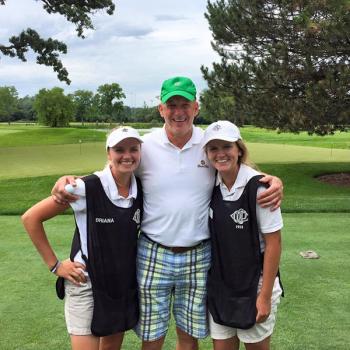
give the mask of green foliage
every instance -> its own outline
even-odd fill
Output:
[[[135,122],[141,122],[150,123],[152,127],[157,125],[162,122],[163,119],[161,117],[158,110],[158,106],[150,107],[145,103],[144,104],[142,108],[138,107],[130,109],[130,113],[128,117],[128,121]]]
[[[121,112],[123,111],[123,104],[122,99],[124,99],[125,95],[123,92],[121,87],[116,82],[111,84],[105,84],[98,87],[97,92],[95,96],[95,102],[98,107],[99,113],[105,119],[112,121],[119,121],[121,116]]]
[[[18,94],[16,88],[13,86],[3,86],[5,87],[0,87],[0,121],[8,121],[10,122],[12,118],[11,119],[12,114],[16,111],[18,103]]]
[[[93,119],[91,118],[96,115],[96,109],[94,103],[94,96],[93,92],[86,90],[76,90],[72,95],[72,99],[74,104],[75,110],[75,121],[80,121],[83,125],[85,120],[86,121]]]
[[[30,48],[36,55],[36,59],[37,63],[52,67],[57,74],[58,79],[69,84],[68,72],[59,58],[59,54],[67,54],[67,45],[61,41],[55,40],[51,38],[43,39],[35,30],[28,28],[20,33],[18,36],[12,36],[9,40],[9,44],[7,46],[0,44],[0,53],[6,56],[18,58],[26,62],[26,54]],[[89,0],[78,1],[64,0],[41,0],[44,10],[49,14],[58,14],[63,16],[70,22],[76,25],[77,36],[84,38],[83,33],[85,29],[93,29],[92,22],[90,16],[98,10],[105,10],[109,15],[113,14],[115,7],[112,0],[103,0],[99,1]],[[1,0],[0,5],[5,5],[6,0]]]
[[[221,63],[214,63],[211,71],[206,67],[202,67],[203,74],[212,93],[233,95],[235,99],[235,114],[243,115],[248,123],[296,132],[305,130],[309,132],[324,135],[343,129],[350,124],[350,98],[349,94],[350,82],[349,49],[350,34],[349,30],[350,20],[350,9],[349,2],[344,0],[330,1],[317,0],[299,1],[282,0],[278,1],[219,0],[208,2],[206,17],[214,38],[213,47],[221,57]]]
[[[238,126],[243,124],[239,115],[235,114],[237,112],[234,107],[235,104],[233,96],[227,93],[221,92],[214,90],[207,90],[202,91],[200,98],[201,105],[200,106],[200,117],[202,118],[202,122],[212,122],[218,120],[229,120],[236,123]]]
[[[72,115],[74,111],[74,106],[72,101],[70,97],[64,95],[64,90],[58,87],[55,87],[50,90],[45,89],[41,89],[35,98],[34,108],[38,116],[38,120],[41,124],[52,127],[59,127],[68,126]]]
[[[33,107],[35,98],[30,96],[26,96],[18,99],[18,104],[17,109],[12,115],[12,120],[17,121],[15,120],[19,120],[34,121],[36,118],[36,114]]]

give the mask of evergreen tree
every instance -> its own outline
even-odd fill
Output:
[[[244,124],[240,117],[236,113],[234,98],[231,94],[214,90],[204,90],[200,96],[200,115],[195,120],[197,123],[202,122],[209,123],[218,120],[229,120],[233,122],[238,125]]]
[[[350,3],[346,0],[280,0],[270,1],[248,0],[220,0],[208,2],[206,17],[214,38],[212,45],[221,57],[221,63],[213,63],[213,70],[202,66],[202,71],[210,89],[218,93],[227,93],[234,96],[236,113],[244,116],[259,126],[276,128],[282,131],[298,132],[302,130],[322,135],[345,129],[350,123],[350,68],[349,64],[350,44]]]

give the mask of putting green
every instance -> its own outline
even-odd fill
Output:
[[[0,179],[9,178],[14,178],[31,177],[43,175],[73,173],[80,173],[85,171],[103,168],[106,161],[106,157],[103,143],[77,144],[21,147],[0,148]]]
[[[76,173],[81,174],[93,170],[103,168],[106,161],[106,157],[104,147],[104,143],[99,142],[93,143],[38,146],[22,147],[0,148],[0,179],[39,176],[43,175]],[[260,143],[248,143],[251,159],[258,164],[269,163],[332,162],[350,162],[350,150],[309,147]]]
[[[22,132],[26,131],[24,130],[7,129],[1,129],[0,127],[0,136],[7,135],[5,134],[10,134]]]

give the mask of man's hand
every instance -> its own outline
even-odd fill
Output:
[[[75,183],[76,176],[64,176],[60,178],[59,178],[52,189],[51,192],[53,198],[56,203],[65,205],[70,203],[76,201],[79,197],[70,193],[66,191],[65,186],[68,184],[73,185],[71,186],[76,187],[76,181]]]
[[[264,177],[260,179],[260,182],[269,184],[269,188],[262,192],[260,194],[257,198],[258,204],[265,208],[270,207],[271,211],[272,211],[280,207],[283,197],[283,182],[277,177],[269,175],[265,175]]]

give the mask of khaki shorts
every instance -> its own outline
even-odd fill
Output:
[[[230,327],[221,325],[215,323],[212,317],[209,312],[209,318],[210,336],[214,339],[228,339],[237,336],[241,342],[246,343],[257,343],[263,340],[272,334],[275,325],[276,319],[277,307],[280,301],[280,297],[282,293],[280,286],[278,277],[277,277],[274,284],[271,301],[271,311],[269,316],[266,321],[260,323],[256,323],[252,328],[245,330]],[[259,289],[260,290],[262,281],[260,278]]]
[[[91,324],[94,304],[93,300],[91,282],[89,278],[85,286],[77,286],[68,280],[65,280],[65,316],[68,333],[71,335],[91,335]]]

